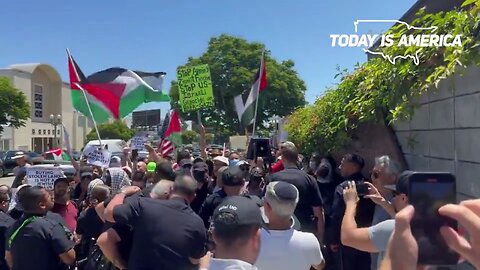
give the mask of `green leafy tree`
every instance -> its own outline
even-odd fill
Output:
[[[121,139],[127,141],[135,135],[135,131],[131,129],[125,124],[121,121],[115,121],[111,123],[106,123],[98,125],[98,128],[101,139]],[[92,129],[88,135],[87,133],[87,141],[93,140],[97,140],[97,134],[95,129]]]
[[[381,47],[377,49],[389,56],[419,54],[421,64],[417,65],[410,59],[398,60],[394,65],[382,58],[374,58],[365,63],[356,66],[353,71],[339,71],[340,83],[327,91],[313,104],[297,110],[288,118],[288,122],[285,128],[289,134],[290,139],[300,146],[301,150],[307,153],[318,150],[325,152],[335,151],[350,143],[355,134],[355,130],[361,123],[376,122],[384,122],[387,126],[398,120],[409,119],[414,111],[416,105],[410,101],[429,91],[436,91],[440,82],[455,73],[460,74],[468,67],[472,65],[480,66],[480,1],[466,0],[463,7],[471,6],[471,9],[455,10],[433,14],[426,14],[423,9],[418,12],[416,18],[410,25],[433,26],[438,27],[436,34],[462,35],[461,46],[457,47],[429,47],[401,46]],[[422,30],[410,29],[401,24],[397,24],[385,34],[392,34],[397,40],[402,35],[414,34],[418,35],[423,34]]]
[[[4,77],[0,77],[0,134],[3,132],[3,128],[1,125],[7,125],[14,128],[25,126],[26,121],[30,116],[30,106],[24,93],[19,90],[12,85],[9,79]]]
[[[181,133],[182,141],[185,144],[191,144],[196,141],[198,141],[198,135],[195,131],[190,130],[186,130]]]
[[[210,133],[206,133],[205,135],[205,139],[207,144],[212,144],[213,142],[215,137],[214,134]]]
[[[254,76],[259,67],[260,57],[265,46],[260,43],[248,42],[244,39],[223,34],[217,37],[211,38],[206,52],[198,58],[190,57],[185,65],[180,67],[209,64],[212,80],[215,106],[201,110],[205,126],[213,127],[216,133],[226,136],[236,134],[245,134],[245,129],[239,122],[234,103],[234,97],[242,93],[248,96]],[[304,81],[300,79],[294,68],[294,62],[290,60],[279,62],[271,56],[269,51],[265,51],[265,55],[268,83],[268,87],[261,94],[258,106],[257,123],[260,129],[265,129],[269,119],[274,116],[287,116],[297,108],[305,104],[304,96],[306,89]],[[182,114],[179,103],[179,94],[176,80],[172,82],[170,92],[172,107],[178,110],[184,118],[196,121],[196,113]]]

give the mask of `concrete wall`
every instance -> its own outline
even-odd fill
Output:
[[[408,166],[413,170],[447,171],[455,174],[457,178],[457,190],[460,200],[467,198],[480,198],[480,71],[478,67],[472,66],[444,80],[439,84],[438,89],[431,89],[425,94],[413,101],[417,106],[411,120],[395,124],[395,132]]]

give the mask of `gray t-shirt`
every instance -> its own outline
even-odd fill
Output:
[[[395,225],[395,219],[389,219],[368,228],[369,237],[374,246],[379,250],[379,253],[377,261],[377,269],[383,259],[385,252],[387,248],[390,237],[394,229]]]

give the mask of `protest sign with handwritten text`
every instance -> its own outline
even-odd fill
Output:
[[[84,150],[83,154],[86,158],[87,159],[87,163],[92,165],[99,166],[105,168],[109,167],[110,162],[111,154],[108,150],[104,149],[99,149],[98,146],[91,146]]]
[[[53,190],[54,186],[54,182],[59,178],[65,177],[61,169],[54,167],[43,167],[34,166],[26,168],[26,175],[28,184],[34,186],[39,186],[49,190]]]
[[[144,151],[145,149],[145,143],[147,142],[147,138],[144,136],[136,135],[138,136],[134,136],[131,140],[131,148],[134,150]]]
[[[214,101],[212,85],[209,66],[205,63],[204,65],[200,65],[178,69],[177,74],[177,79],[179,94],[179,102],[183,112],[187,112],[197,110],[203,108],[214,106]]]

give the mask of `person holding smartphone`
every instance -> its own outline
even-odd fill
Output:
[[[341,238],[342,244],[365,252],[374,253],[379,253],[374,264],[374,269],[378,269],[386,251],[389,239],[395,226],[395,222],[393,218],[381,222],[367,228],[359,228],[355,220],[355,214],[359,198],[356,187],[355,182],[350,181],[343,191],[343,196],[346,206],[341,229]],[[408,197],[409,191],[409,176],[413,173],[410,171],[405,171],[400,175],[396,185],[387,185],[383,187],[393,193],[392,204],[397,212],[408,206],[409,201]],[[369,188],[373,188],[378,193],[372,184]]]
[[[363,197],[368,194],[368,189],[365,178],[362,173],[365,163],[362,157],[356,154],[351,153],[344,156],[339,167],[340,173],[344,180],[341,184],[338,185],[335,191],[331,214],[331,219],[332,225],[326,234],[331,236],[330,248],[332,252],[336,253],[340,252],[342,266],[343,270],[370,270],[371,258],[369,253],[346,246],[341,245],[340,233],[341,231],[342,221],[346,208],[343,196],[344,189],[351,181],[355,182],[357,192],[360,197],[356,209],[355,217],[358,227],[367,227],[371,226],[372,222],[375,205],[371,200]]]

